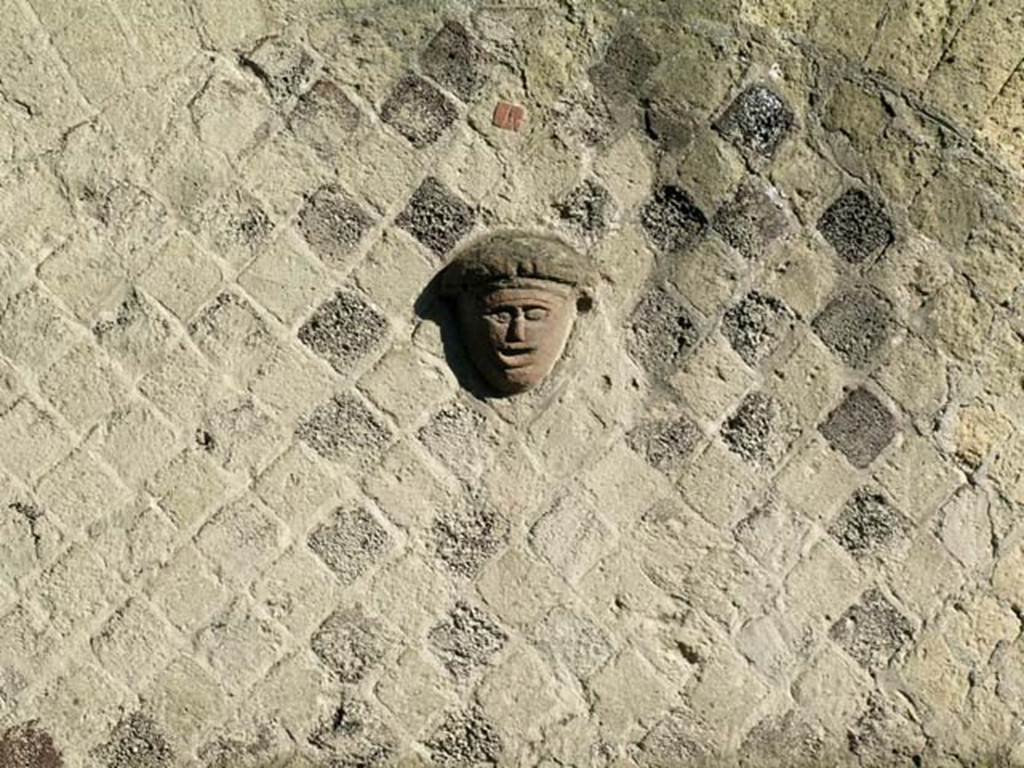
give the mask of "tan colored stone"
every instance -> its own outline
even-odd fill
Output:
[[[675,698],[676,692],[671,684],[656,674],[635,651],[628,650],[612,661],[591,681],[590,688],[595,698],[594,709],[604,731],[610,734],[626,734],[635,723],[641,727],[654,722],[656,718],[667,710]]]
[[[981,7],[972,7],[972,13],[966,18],[949,47],[949,53],[937,64],[927,83],[926,96],[947,112],[962,120],[969,120],[982,113],[991,103],[1019,64],[1019,59],[1012,51],[1012,42],[1024,27],[1024,18],[1018,5],[1010,1],[993,2]]]
[[[981,352],[990,336],[990,331],[993,315],[991,307],[973,297],[964,284],[952,283],[941,289],[927,309],[929,326],[939,341],[953,354],[963,359],[969,359]]]
[[[906,336],[897,344],[877,374],[879,382],[889,395],[914,414],[922,418],[933,417],[946,400],[948,389],[945,360],[942,354],[916,337]]]
[[[698,310],[708,315],[712,315],[725,306],[736,293],[739,285],[749,267],[745,260],[719,237],[712,235],[695,245],[691,253],[673,265],[670,280],[680,293]]]
[[[917,522],[925,522],[964,479],[958,470],[949,463],[927,439],[913,435],[904,440],[896,452],[889,454],[882,467],[875,472],[875,477],[889,492],[898,508]]]
[[[414,650],[408,650],[395,663],[387,669],[376,686],[375,693],[382,703],[398,717],[403,730],[414,736],[424,732],[429,724],[438,720],[442,711],[456,701],[447,676],[427,655]]]
[[[479,695],[483,709],[511,736],[539,734],[543,725],[558,712],[552,712],[559,704],[558,689],[549,671],[537,652],[526,644],[511,650],[500,665],[480,685]]]
[[[715,333],[703,341],[694,352],[681,371],[673,379],[674,386],[707,428],[719,423],[758,382],[758,378],[749,368],[720,333]]]
[[[840,455],[830,449],[821,437],[817,435],[795,454],[777,475],[776,486],[782,500],[810,519],[822,522],[830,520],[856,487],[859,481],[858,475],[848,467]]]
[[[989,456],[990,452],[1005,441],[1011,434],[1013,430],[1012,424],[990,405],[982,403],[963,406],[958,413],[955,442],[957,456],[972,467],[977,467]]]

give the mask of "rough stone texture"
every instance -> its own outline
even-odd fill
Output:
[[[311,411],[296,427],[295,435],[325,459],[366,465],[380,456],[391,440],[393,434],[380,417],[373,412],[355,395],[345,394],[336,396]]]
[[[471,578],[477,575],[489,559],[498,553],[507,540],[509,523],[503,515],[486,502],[474,499],[461,508],[442,510],[432,523],[431,532],[437,557],[455,574]]]
[[[142,713],[136,712],[121,720],[113,730],[110,741],[97,750],[96,755],[110,768],[169,768],[174,765],[175,756],[165,736],[151,719]]]
[[[310,641],[311,650],[327,668],[343,683],[356,683],[363,679],[372,668],[381,662],[384,652],[382,629],[379,622],[367,616],[359,605],[352,608],[343,608],[332,613],[314,633]]]
[[[419,149],[434,143],[451,126],[457,115],[454,105],[430,83],[415,74],[407,74],[396,83],[391,94],[381,107],[380,114],[383,121],[391,125],[415,147]]]
[[[466,712],[453,712],[448,714],[426,744],[435,764],[455,768],[459,766],[497,766],[503,754],[503,744],[494,726],[477,709]]]
[[[653,375],[667,377],[677,371],[697,342],[699,334],[691,313],[680,300],[667,288],[654,288],[641,299],[633,313],[626,343],[631,355]]]
[[[680,418],[667,420],[653,420],[639,424],[628,433],[626,439],[629,446],[639,453],[655,468],[671,473],[678,471],[681,465],[694,451],[702,436],[700,429],[686,416]]]
[[[856,288],[842,293],[834,297],[813,321],[812,326],[820,338],[848,365],[854,368],[863,368],[875,359],[896,329],[896,322],[889,304],[876,290]]]
[[[879,256],[893,239],[893,225],[881,204],[860,189],[852,189],[847,191],[831,204],[818,222],[818,229],[842,258],[851,263],[861,263]]]
[[[324,768],[415,765],[646,768],[685,766],[1024,766],[1021,613],[1024,602],[1024,111],[1024,21],[1018,0],[829,0],[423,2],[22,0],[4,5],[0,34],[0,759],[2,768]],[[497,226],[555,231],[593,261],[596,293],[544,388],[517,398],[477,392],[447,312],[426,288],[458,245]],[[519,131],[492,124],[501,101],[525,110]]]
[[[767,464],[778,460],[786,448],[782,409],[777,399],[770,395],[760,392],[754,392],[743,399],[734,413],[726,419],[721,428],[721,435],[729,449],[747,461],[757,464]]]
[[[748,259],[754,259],[762,256],[770,244],[781,236],[785,228],[785,220],[783,211],[779,203],[771,198],[764,190],[747,183],[739,189],[735,197],[719,209],[713,220],[713,227],[732,246]]]
[[[754,84],[742,91],[729,106],[716,124],[720,131],[745,149],[770,158],[793,126],[794,115],[781,96],[763,84]]]
[[[748,365],[755,366],[776,350],[794,324],[794,314],[779,298],[753,291],[723,314],[723,332],[733,348]]]
[[[473,226],[475,215],[471,207],[446,188],[444,184],[434,177],[427,177],[411,197],[406,207],[395,220],[396,224],[407,231],[439,257],[443,257]]]
[[[56,750],[51,736],[44,731],[38,730],[35,723],[30,722],[19,726],[9,728],[0,738],[0,765],[15,766],[26,766],[26,768],[60,768],[63,764],[60,753]]]
[[[331,520],[317,527],[308,537],[308,546],[332,570],[343,584],[350,584],[360,577],[366,570],[387,549],[388,533],[365,507],[355,507],[350,509],[342,508],[336,510]]]
[[[574,189],[564,198],[556,202],[554,207],[563,223],[573,229],[579,234],[588,238],[597,238],[604,234],[607,227],[613,202],[609,191],[593,180],[588,179]]]
[[[314,352],[322,356],[342,376],[348,375],[354,366],[376,349],[383,349],[388,328],[388,320],[358,294],[351,291],[339,290],[333,298],[320,306],[299,328],[298,338]]]
[[[863,595],[858,603],[849,608],[829,630],[830,637],[835,641],[860,664],[870,669],[876,669],[886,666],[894,656],[912,640],[913,629],[909,622],[878,589],[872,589]]]
[[[507,635],[479,608],[460,601],[455,605],[442,622],[433,627],[428,634],[428,640],[433,650],[455,678],[467,678],[480,667],[488,663],[507,641]]]
[[[838,517],[830,526],[829,531],[843,548],[857,559],[884,551],[907,539],[911,533],[910,523],[904,515],[893,508],[881,493],[865,488],[857,491],[846,504]]]
[[[676,185],[668,185],[658,189],[641,210],[641,222],[651,241],[660,252],[675,253],[685,250],[706,230],[707,218],[687,192]]]
[[[297,226],[312,249],[328,264],[342,264],[347,256],[353,251],[373,221],[365,211],[336,185],[329,185],[314,192],[308,199],[298,215]]]
[[[897,430],[895,418],[885,405],[871,392],[863,387],[850,391],[843,401],[828,417],[820,427],[820,431],[834,448],[846,456],[855,467],[866,468],[892,440]]]
[[[480,90],[486,79],[485,69],[488,57],[468,31],[464,25],[452,19],[448,19],[420,55],[420,64],[424,72],[463,100],[468,101]]]

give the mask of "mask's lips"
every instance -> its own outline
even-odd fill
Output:
[[[527,345],[521,346],[514,346],[506,345],[496,349],[496,355],[500,364],[505,370],[526,367],[532,364],[532,354],[537,350],[536,346]]]

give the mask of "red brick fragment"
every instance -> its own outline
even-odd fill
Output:
[[[508,130],[519,131],[524,123],[526,118],[526,112],[523,106],[503,101],[497,103],[494,113],[492,121],[494,125],[500,128]]]

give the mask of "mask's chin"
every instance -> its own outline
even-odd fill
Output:
[[[492,364],[489,377],[492,385],[503,394],[518,394],[531,389],[540,384],[544,377],[545,372],[538,371],[537,367],[532,360],[528,361],[524,360],[512,366],[508,366],[497,361]]]

